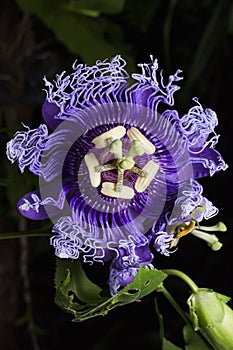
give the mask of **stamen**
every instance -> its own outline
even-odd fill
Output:
[[[104,182],[102,185],[101,193],[107,196],[115,198],[132,199],[134,196],[134,192],[132,188],[128,186],[122,186],[121,192],[117,192],[116,189],[116,184],[114,183],[108,182]]]
[[[118,169],[118,177],[116,187],[116,192],[121,192],[123,187],[124,171],[123,169]]]
[[[125,135],[126,131],[125,127],[121,126],[118,126],[94,138],[92,142],[94,143],[96,148],[102,148],[107,147],[115,140],[120,139]]]
[[[101,173],[101,172],[106,171],[117,169],[117,168],[116,164],[112,163],[110,163],[108,164],[95,166],[95,171]]]
[[[193,235],[206,241],[208,245],[209,246],[215,251],[219,250],[222,246],[222,245],[221,241],[220,243],[216,235],[205,232],[203,231],[209,231],[226,232],[227,230],[226,226],[223,222],[219,222],[215,225],[210,227],[202,226],[200,226],[192,231],[192,233]]]
[[[101,173],[110,170],[116,170],[118,176],[117,183],[104,182],[102,187],[101,192],[106,195],[117,198],[124,198],[131,199],[134,195],[134,190],[130,187],[123,185],[124,181],[124,174],[125,170],[129,170],[139,175],[135,184],[135,188],[139,193],[145,191],[150,184],[159,169],[159,165],[151,160],[141,169],[135,165],[134,157],[143,155],[143,153],[151,154],[155,152],[155,146],[137,129],[133,127],[127,132],[127,134],[131,142],[131,146],[127,154],[123,157],[123,144],[121,138],[125,135],[126,131],[125,127],[121,126],[118,126],[100,135],[93,139],[96,148],[108,148],[109,152],[113,153],[115,158],[109,164],[100,164],[94,154],[95,153],[90,153],[85,157],[85,161],[88,168],[91,183],[93,187],[98,187],[101,182]]]
[[[145,177],[146,176],[145,172],[141,169],[135,166],[131,168],[131,170],[132,172],[137,174],[141,177]]]
[[[145,191],[150,184],[153,179],[157,173],[159,169],[159,164],[155,163],[155,162],[151,160],[142,168],[143,174],[144,172],[144,177],[141,177],[139,176],[135,184],[135,187],[136,191],[140,193]]]
[[[209,226],[199,226],[198,229],[206,231],[212,231],[225,232],[227,231],[227,227],[226,226],[223,222],[218,222],[216,225],[208,227]]]
[[[99,163],[97,159],[94,154],[95,153],[87,153],[84,158],[86,165],[88,169],[91,185],[96,188],[97,187],[100,185],[101,181],[101,177],[100,172],[96,171],[96,167],[100,166],[99,165]]]
[[[210,246],[212,250],[217,251],[222,248],[222,243],[220,242],[219,241],[216,235],[201,231],[197,229],[196,229],[192,231],[192,233],[193,235],[206,241],[208,245],[209,246]]]
[[[142,145],[146,154],[152,154],[154,153],[156,148],[155,147],[138,129],[134,127],[133,127],[127,131],[127,134],[129,138],[132,142],[135,140],[139,141]]]

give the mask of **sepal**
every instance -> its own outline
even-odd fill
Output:
[[[212,346],[216,350],[228,350],[232,348],[233,340],[233,335],[232,331],[233,327],[233,310],[226,304],[230,299],[230,298],[221,294],[216,293],[210,289],[200,288],[192,294],[189,298],[187,302],[189,306],[190,315],[193,325],[195,331],[199,330],[202,334]]]

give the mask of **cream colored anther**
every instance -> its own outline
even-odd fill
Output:
[[[92,187],[97,187],[100,185],[101,179],[101,173],[97,171],[96,172],[96,167],[98,167],[100,165],[97,159],[94,154],[95,153],[87,153],[84,158],[86,165],[88,169],[90,179]]]
[[[119,192],[116,191],[116,183],[108,182],[104,182],[102,185],[101,193],[107,196],[115,198],[132,199],[134,196],[134,191],[131,187],[127,186],[122,186],[121,191]]]
[[[138,129],[134,127],[131,127],[127,132],[128,138],[129,136],[130,141],[139,140],[142,145],[146,154],[152,154],[154,153],[156,148],[155,147]]]
[[[96,148],[101,148],[108,147],[114,140],[119,139],[120,139],[125,135],[126,131],[125,127],[121,126],[118,126],[108,131],[103,133],[95,138],[94,138],[92,142],[93,142]]]
[[[142,170],[145,175],[144,177],[139,176],[135,184],[135,188],[137,192],[141,193],[145,191],[150,184],[153,179],[157,173],[159,169],[159,164],[155,163],[154,161],[150,160],[142,169]]]

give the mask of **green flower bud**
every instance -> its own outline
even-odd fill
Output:
[[[193,325],[195,331],[199,330],[202,334],[212,346],[216,350],[228,350],[233,349],[233,311],[226,303],[231,299],[225,296],[208,289],[200,288],[191,295],[187,302],[189,306],[190,314]]]

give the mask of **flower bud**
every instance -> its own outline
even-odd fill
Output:
[[[201,288],[194,292],[190,297],[187,302],[189,306],[190,314],[195,331],[199,330],[201,333],[212,346],[216,350],[226,350],[233,349],[233,311],[226,303],[230,298],[220,294],[216,293],[212,290]]]

